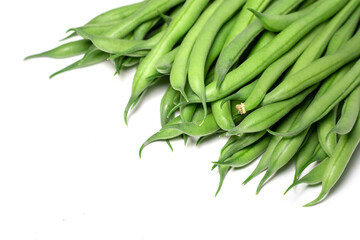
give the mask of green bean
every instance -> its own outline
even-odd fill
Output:
[[[228,135],[236,135],[241,133],[256,132],[268,129],[282,118],[295,107],[304,101],[305,98],[313,91],[314,91],[317,86],[314,86],[310,88],[299,94],[293,98],[284,101],[266,105],[252,112],[248,115],[245,118],[239,125],[232,129],[228,131]]]
[[[318,28],[303,39],[295,45],[293,49],[292,49],[277,60],[268,67],[261,76],[258,80],[256,85],[251,93],[244,103],[245,107],[245,111],[249,111],[254,109],[261,103],[265,96],[267,92],[271,87],[279,78],[298,58],[318,33],[320,29]]]
[[[159,17],[154,19],[153,19],[143,23],[138,27],[134,30],[133,36],[134,40],[144,40],[146,36],[153,27],[159,22],[161,18]]]
[[[211,106],[214,117],[217,123],[221,129],[225,130],[229,130],[235,127],[234,121],[233,121],[230,107],[230,103],[222,105],[222,103],[221,105],[222,100],[218,100],[218,101],[211,103]]]
[[[122,66],[128,68],[129,68],[139,64],[140,60],[140,58],[130,57],[128,57],[123,61]]]
[[[208,8],[206,8],[199,18],[186,35],[179,47],[179,51],[174,60],[173,66],[170,75],[170,82],[173,88],[181,92],[184,97],[186,101],[188,101],[187,96],[185,92],[185,86],[187,81],[188,61],[194,44],[199,34],[209,19],[215,11],[221,4],[225,0],[217,0],[212,3]]]
[[[236,18],[236,22],[228,36],[225,42],[224,46],[226,46],[239,34],[251,23],[257,18],[249,11],[248,10],[249,7],[258,11],[262,11],[274,0],[247,0],[245,4],[240,12]]]
[[[262,50],[250,57],[237,68],[228,74],[219,88],[216,87],[216,83],[209,84],[206,88],[206,98],[209,102],[217,100],[225,96],[239,88],[251,80],[267,68],[268,66],[294,46],[298,41],[318,25],[331,17],[345,5],[347,1],[333,0],[329,0],[321,3],[316,9],[320,11],[315,10],[302,19],[293,23],[292,25],[281,32],[267,45]],[[198,98],[195,97],[192,101]]]
[[[180,107],[180,115],[183,122],[190,122],[193,118],[195,112],[197,108],[197,104],[191,104],[184,106]],[[184,140],[184,144],[186,145],[188,138],[188,136],[184,134],[183,136]],[[183,97],[181,94],[180,99],[183,99]]]
[[[271,177],[280,169],[290,161],[294,156],[302,145],[305,138],[309,129],[308,129],[303,132],[302,133],[291,138],[282,138],[275,148],[269,162],[268,168],[264,176],[261,180],[259,184],[257,189],[256,194],[258,194],[267,180]]]
[[[251,50],[249,54],[249,57],[253,55],[258,51],[262,49],[264,47],[270,42],[271,42],[276,35],[275,33],[269,32],[267,31],[263,33],[256,44]]]
[[[256,20],[248,26],[227,45],[222,51],[216,64],[217,86],[218,88],[223,81],[228,72],[238,60],[247,48],[252,41],[264,30],[263,26],[259,20]],[[274,14],[282,14],[287,12],[294,8],[303,1],[301,0],[282,0],[273,4],[266,12]],[[237,87],[228,92],[232,92],[242,86],[237,86]],[[221,97],[225,97],[228,93],[227,94]]]
[[[354,11],[359,6],[360,2],[359,0],[350,0],[348,4],[340,11],[326,24],[324,28],[305,51],[298,60],[293,67],[289,73],[289,76],[295,73],[309,65],[315,60],[319,58],[323,53],[327,46],[329,42],[340,27],[344,24]],[[339,43],[338,48],[329,49],[332,51],[328,51],[327,54],[332,54],[336,52],[346,41],[343,43]]]
[[[315,205],[324,199],[324,198],[336,183],[339,179],[344,171],[351,157],[354,152],[360,141],[360,118],[359,116],[353,130],[349,134],[341,136],[332,156],[328,160],[326,167],[322,176],[322,189],[319,195],[316,199],[305,205],[306,207]]]
[[[88,34],[96,36],[105,36],[105,33],[113,28],[119,24],[121,24],[123,20],[118,20],[120,21],[114,21],[101,23],[85,25],[83,26],[69,29],[68,32],[73,31],[74,34],[83,37],[83,34]]]
[[[180,96],[179,96],[178,92],[174,90],[171,86],[169,86],[166,91],[162,99],[161,98],[160,111],[161,126],[164,127],[171,119],[168,118],[168,114],[169,112],[173,107],[179,99]]]
[[[257,83],[257,80],[256,80],[252,82],[239,89],[238,91],[233,94],[228,96],[227,98],[226,96],[222,102],[222,104],[223,104],[228,101],[231,100],[246,101],[247,99],[250,95]]]
[[[165,12],[175,6],[185,1],[183,0],[174,0],[170,1],[164,0],[152,0],[145,2],[143,6],[142,6],[135,12],[131,15],[124,19],[118,24],[104,33],[106,37],[118,38],[122,38],[130,33],[140,25],[140,24],[159,16],[160,13]]]
[[[229,157],[239,151],[252,144],[262,138],[266,135],[266,131],[260,131],[262,132],[252,133],[242,134],[235,142],[228,147],[224,153],[223,152],[219,158],[218,162],[222,162]]]
[[[322,148],[326,153],[329,156],[331,156],[335,147],[337,143],[337,137],[336,133],[332,133],[331,130],[335,127],[337,115],[337,106],[335,106],[332,111],[328,114],[318,122],[318,126],[317,129],[319,141]]]
[[[61,58],[66,58],[76,56],[83,53],[87,51],[91,45],[92,45],[90,41],[84,39],[66,43],[53,49],[37,54],[31,55],[25,58],[24,60],[39,57]]]
[[[132,14],[136,11],[146,3],[146,1],[142,1],[142,2],[137,3],[119,7],[105,12],[101,14],[90,20],[87,24],[93,24],[106,22],[111,21],[124,19]]]
[[[281,136],[272,136],[268,147],[263,155],[260,160],[257,166],[254,170],[249,176],[243,183],[244,185],[246,184],[255,177],[268,168],[271,157],[275,148],[282,138]],[[276,130],[279,131],[285,131],[289,130],[294,123],[294,122],[299,121],[298,120],[307,106],[306,105],[302,105],[297,107],[288,114],[280,123]]]
[[[337,134],[344,135],[350,132],[354,126],[354,125],[359,114],[360,108],[360,86],[359,86],[355,89],[354,89],[352,93],[345,99],[340,118],[334,127],[331,131],[332,132]]]
[[[305,89],[313,84],[321,81],[333,73],[346,64],[359,57],[360,55],[360,47],[358,43],[360,40],[360,33],[358,33],[338,50],[331,54],[321,58],[308,65],[309,60],[308,55],[316,57],[322,53],[319,50],[317,55],[313,55],[313,51],[305,51],[303,55],[306,57],[301,57],[295,65],[288,77],[266,96],[264,100],[264,104],[268,104],[274,102],[283,100]],[[343,16],[343,11],[348,10],[348,6],[342,10],[331,22]],[[316,49],[312,47],[318,45],[313,43],[310,47],[310,49]],[[320,41],[315,40],[315,43],[324,43]],[[322,49],[326,49],[324,45]],[[325,30],[329,29],[326,26]],[[322,40],[322,37],[317,38]],[[328,31],[322,31],[326,33]]]
[[[294,182],[297,180],[300,175],[299,172],[302,167],[309,161],[313,155],[316,149],[319,144],[318,136],[317,135],[317,131],[315,130],[316,131],[311,131],[310,135],[306,141],[305,140],[304,144],[296,155],[295,158],[295,167]]]
[[[290,25],[294,22],[306,16],[318,6],[320,2],[317,2],[313,4],[302,10],[285,15],[272,15],[260,12],[255,9],[249,9],[261,22],[266,30],[273,32],[280,32]]]
[[[296,127],[286,133],[278,133],[272,132],[270,133],[275,134],[290,137],[288,136],[293,136],[301,132],[313,123],[319,120],[328,114],[335,106],[352,92],[360,83],[360,60],[358,60],[348,73],[344,76],[340,82],[337,82],[330,88],[320,97],[309,106],[302,117],[302,119]]]
[[[151,83],[147,78],[157,73],[155,66],[160,57],[167,53],[172,49],[179,39],[183,37],[193,24],[206,6],[209,0],[187,0],[184,5],[180,11],[174,18],[167,29],[160,41],[150,52],[143,60],[139,65],[135,74],[133,82],[132,93],[124,112],[124,119],[127,123],[127,115],[129,110],[135,101],[138,97]]]
[[[295,186],[296,186],[302,183],[305,183],[309,185],[315,185],[321,183],[323,175],[327,165],[328,159],[326,159],[320,163],[308,173],[300,179],[293,182],[288,188],[285,192],[284,195],[291,189]]]
[[[114,54],[116,54],[110,58],[114,58],[131,53],[142,50],[151,50],[159,41],[163,34],[162,32],[157,34],[151,38],[146,40],[135,40],[121,39],[91,35],[86,33],[81,34],[83,37],[91,40],[95,47],[102,51]]]
[[[214,40],[208,53],[205,64],[205,73],[208,73],[208,71],[213,64],[215,60],[216,60],[224,46],[226,39],[230,32],[233,28],[236,19],[236,15],[234,15],[231,19],[224,24],[216,35]]]
[[[317,2],[317,0],[306,0],[301,4],[300,5],[297,10],[302,10],[308,7],[314,3],[315,2]]]
[[[299,178],[302,173],[311,163],[316,162],[320,162],[324,160],[324,159],[328,157],[327,155],[322,148],[320,144],[318,144],[313,154],[310,158],[305,161],[304,157],[303,160],[304,161],[299,161],[295,162],[295,167],[294,182]]]
[[[49,77],[50,79],[59,74],[62,73],[72,70],[89,66],[105,61],[109,56],[109,54],[101,51],[90,52],[90,50],[83,58],[68,66],[54,73]]]
[[[218,166],[219,176],[220,174],[220,179],[219,183],[218,188],[215,194],[215,198],[217,196],[221,189],[225,178],[227,174],[231,168],[228,166]]]
[[[116,8],[103,13],[97,16],[88,22],[85,26],[90,25],[100,24],[102,23],[118,21],[123,19],[129,16],[138,10],[144,3],[145,2],[139,2],[141,3],[137,3]],[[61,40],[62,41],[66,40],[77,35],[75,31],[69,35]]]
[[[171,71],[172,65],[175,57],[178,52],[178,47],[168,53],[164,55],[160,58],[156,64],[156,70],[160,73],[165,75],[169,75]]]
[[[205,111],[207,108],[206,104],[205,89],[205,66],[207,57],[216,35],[220,29],[236,12],[240,7],[244,5],[245,0],[225,0],[218,8],[213,14],[207,22],[205,27],[201,31],[195,43],[191,52],[189,60],[188,79],[191,88],[195,94],[199,97]]]
[[[254,144],[242,149],[223,161],[219,162],[212,162],[215,164],[222,166],[239,167],[243,167],[247,165],[256,159],[264,152],[268,145],[270,140],[269,136],[263,138],[259,141],[255,143]]]

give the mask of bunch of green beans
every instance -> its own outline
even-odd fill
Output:
[[[137,105],[146,91],[151,87],[156,87],[159,80],[169,83],[160,103],[160,130],[148,138],[141,147],[139,152],[140,158],[145,146],[156,141],[165,141],[172,148],[170,140],[182,137],[186,145],[188,138],[198,138],[196,145],[213,136],[229,138],[221,150],[218,160],[214,159],[212,169],[218,169],[220,180],[216,196],[219,192],[230,169],[242,168],[259,159],[257,166],[243,184],[247,183],[265,171],[256,193],[285,166],[294,163],[294,176],[285,193],[302,182],[309,185],[321,184],[322,188],[318,197],[304,206],[312,206],[323,200],[342,175],[360,141],[360,0],[146,0],[110,10],[95,17],[82,26],[69,28],[71,34],[64,38],[67,42],[51,50],[29,56],[24,59],[47,57],[59,59],[83,55],[80,59],[50,76],[110,60],[114,65],[116,75],[126,68],[137,67],[130,98],[124,113],[124,119],[127,124],[128,112]]]

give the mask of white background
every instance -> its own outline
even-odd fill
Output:
[[[315,207],[307,208],[300,207],[316,197],[320,188],[299,187],[285,195],[281,195],[293,178],[293,165],[288,167],[269,182],[258,196],[254,195],[260,176],[244,187],[240,184],[253,169],[256,163],[239,171],[229,172],[219,197],[213,197],[218,183],[217,171],[210,172],[211,162],[217,160],[218,152],[226,140],[216,138],[196,148],[192,140],[185,148],[181,140],[173,141],[174,153],[163,142],[155,143],[145,148],[142,159],[138,159],[138,149],[144,140],[159,129],[159,103],[166,86],[161,86],[148,92],[137,109],[131,113],[128,128],[123,121],[123,110],[130,95],[133,71],[123,72],[121,76],[113,76],[114,70],[110,62],[63,74],[49,81],[48,75],[78,59],[55,60],[49,59],[22,60],[27,55],[55,47],[68,28],[79,26],[101,12],[136,1],[55,1],[9,1],[2,7],[1,20],[0,123],[0,239],[9,240],[61,240],[124,239],[128,240],[149,239],[258,239],[262,238],[293,239],[335,238],[354,239],[358,236],[358,218],[360,211],[360,154],[358,150],[349,165],[344,176],[326,200]]]

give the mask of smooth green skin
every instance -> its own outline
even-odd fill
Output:
[[[295,158],[295,169],[294,182],[297,180],[300,175],[299,173],[301,168],[306,164],[313,155],[316,149],[319,144],[318,136],[317,135],[317,131],[312,130],[309,136],[305,142],[304,143],[304,144],[296,155]]]
[[[210,7],[207,7],[186,35],[181,43],[178,53],[175,58],[170,75],[170,82],[173,88],[181,92],[185,99],[187,100],[187,96],[185,92],[185,85],[187,81],[188,63],[189,58],[191,53],[191,51],[198,36],[210,17],[221,4],[225,0],[218,0],[211,3]]]
[[[295,62],[318,33],[319,28],[311,33],[295,45],[292,49],[277,60],[268,67],[261,76],[258,81],[256,85],[251,93],[244,103],[246,111],[252,110],[259,106],[265,96],[267,92],[276,82],[287,69]]]
[[[225,77],[234,64],[238,61],[240,57],[245,51],[251,42],[264,30],[263,26],[259,20],[256,20],[248,26],[229,43],[223,50],[220,55],[215,67],[216,69],[217,81],[215,90],[222,84]],[[301,0],[281,0],[272,5],[266,12],[276,14],[282,14],[286,13],[294,8],[303,1]],[[230,93],[234,91],[241,86],[236,87],[238,88],[233,88],[226,93],[224,97]],[[206,97],[209,99],[209,96]],[[209,92],[209,90],[206,91]]]
[[[80,39],[82,40],[79,40],[67,43],[53,49],[37,54],[31,55],[25,58],[24,60],[40,57],[47,57],[54,58],[58,59],[71,57],[76,56],[83,53],[87,51],[91,45],[92,45],[90,41],[84,39]]]
[[[156,64],[156,68],[157,72],[158,72],[165,75],[169,75],[171,71],[173,62],[177,53],[178,53],[179,48],[177,47],[168,53],[164,55],[160,58]]]
[[[240,7],[244,5],[245,0],[225,0],[216,10],[213,14],[209,19],[199,34],[192,49],[189,60],[188,73],[188,78],[189,84],[194,93],[199,97],[205,111],[207,108],[206,104],[205,89],[205,72],[206,62],[209,52],[218,32],[221,28],[236,12]]]
[[[123,61],[122,66],[128,68],[138,65],[140,61],[140,58],[130,57],[128,57]]]
[[[102,23],[118,21],[123,19],[129,16],[138,10],[144,3],[145,2],[139,2],[141,3],[137,3],[113,9],[103,13],[97,16],[88,22],[85,26],[90,25],[100,24]],[[77,35],[75,31],[69,35],[60,41],[63,41],[68,39]]]
[[[309,158],[306,162],[304,161],[298,162],[296,166],[294,177],[294,182],[299,178],[302,173],[311,163],[316,162],[320,162],[327,158],[328,156],[324,151],[320,145],[321,144],[318,144],[313,154],[310,159]]]
[[[293,182],[295,183],[291,184],[285,192],[284,195],[291,189],[296,186],[300,184],[305,183],[309,185],[314,185],[318,184],[322,182],[322,177],[326,168],[328,160],[329,159],[326,159],[320,163],[308,173],[306,175],[299,179]]]
[[[323,29],[301,56],[295,64],[289,73],[289,76],[301,70],[311,64],[315,60],[322,56],[326,48],[334,35],[338,30],[347,20],[358,6],[360,2],[359,0],[350,0],[348,4],[340,11],[330,20],[326,23]],[[326,53],[330,54],[335,53],[340,47],[332,49]]]
[[[306,8],[315,2],[319,0],[306,0],[298,7],[297,11],[302,10]]]
[[[360,55],[360,48],[359,44],[360,38],[360,33],[355,37],[346,43],[338,50],[331,54],[314,61],[316,59],[322,54],[331,38],[339,27],[344,23],[349,16],[354,11],[353,7],[359,5],[360,1],[356,0],[357,1],[350,1],[348,5],[341,11],[326,25],[324,29],[311,44],[297,61],[290,72],[288,77],[266,96],[264,100],[264,104],[267,104],[283,100],[300,92],[313,84],[321,81],[339,69],[346,64],[359,57]]]
[[[230,146],[220,155],[218,162],[222,162],[237,152],[254,143],[265,136],[266,135],[266,131],[260,131],[262,132],[253,133],[243,134]]]
[[[251,50],[249,54],[249,57],[253,55],[258,51],[262,49],[264,47],[270,42],[271,42],[276,35],[275,33],[269,32],[267,32],[267,31],[263,33],[260,38],[256,44]]]
[[[134,40],[144,40],[146,36],[153,27],[159,22],[161,18],[160,17],[156,17],[158,18],[153,19],[141,24],[141,25],[134,30],[133,36]]]
[[[360,33],[359,33],[346,43],[343,47],[333,54],[325,56],[313,62],[312,64],[296,73],[291,75],[278,85],[276,88],[266,95],[263,101],[263,104],[268,104],[284,100],[288,98],[292,97],[307,88],[311,86],[320,82],[342,67],[360,56],[360,44],[358,44],[360,40]]]
[[[73,34],[81,36],[81,38],[84,33],[97,36],[105,36],[105,33],[110,30],[115,26],[122,23],[123,20],[117,20],[119,21],[114,21],[101,23],[85,25],[80,27],[74,28],[69,29],[68,32],[73,30]]]
[[[331,156],[334,150],[337,143],[337,137],[336,133],[332,133],[331,130],[335,127],[337,115],[337,111],[338,105],[337,106],[327,114],[327,115],[318,122],[317,130],[318,134],[318,138],[321,146],[328,156]]]
[[[350,94],[360,83],[360,60],[358,60],[354,66],[350,70],[342,79],[342,81],[336,82],[321,96],[312,103],[303,114],[302,119],[296,127],[286,133],[279,133],[271,132],[274,134],[283,136],[288,137],[298,134],[304,130],[309,126],[315,122],[319,120],[328,114],[336,105]]]
[[[161,126],[164,127],[171,119],[168,118],[168,115],[170,111],[179,100],[180,96],[179,93],[170,86],[169,86],[161,100],[160,107],[160,114]]]
[[[216,83],[209,84],[206,88],[206,98],[209,102],[217,100],[238,89],[253,79],[267,68],[272,63],[293,47],[296,43],[317,26],[330,18],[340,10],[348,1],[332,0],[327,0],[326,2],[322,2],[315,10],[303,18],[295,22],[283,31],[278,34],[273,40],[260,51],[255,54],[242,63],[239,67],[227,74],[219,89],[216,87]]]
[[[305,205],[306,207],[315,205],[316,204],[323,200],[328,193],[333,187],[337,182],[343,173],[345,169],[360,141],[360,118],[359,116],[353,130],[349,134],[341,136],[332,156],[329,159],[323,174],[322,177],[322,189],[319,195],[316,199],[309,203]]]
[[[355,123],[360,111],[360,86],[359,86],[345,99],[340,118],[333,129],[332,128],[331,132],[341,135],[344,135],[349,133],[352,129],[354,127]]]
[[[88,51],[83,58],[68,66],[54,73],[49,77],[50,79],[59,74],[62,73],[72,70],[81,68],[89,66],[105,61],[109,56],[109,54],[101,51],[94,51],[92,52]]]
[[[248,10],[249,7],[258,11],[262,11],[274,0],[247,0],[245,4],[236,18],[236,22],[232,29],[229,33],[225,42],[224,46],[226,46],[239,34],[250,24],[257,18],[249,11]]]
[[[160,107],[160,114],[161,126],[164,127],[173,117],[172,115],[171,118],[168,118],[168,114],[171,109],[176,105],[179,100],[180,96],[178,92],[174,90],[170,85],[167,90],[161,100]],[[168,139],[166,141],[171,150],[173,149]]]
[[[163,32],[161,32],[146,40],[121,39],[115,38],[105,37],[93,35],[85,33],[81,33],[84,38],[91,40],[95,47],[104,52],[107,52],[115,55],[111,57],[114,58],[136,52],[142,50],[151,50],[159,41],[163,35]]]
[[[306,16],[318,6],[320,2],[316,2],[304,9],[285,15],[277,15],[262,13],[259,11],[255,9],[249,9],[262,23],[265,29],[271,32],[280,32],[286,28],[294,22]]]
[[[111,21],[120,20],[125,18],[129,16],[135,12],[142,6],[143,6],[146,1],[145,1],[137,3],[128,5],[119,7],[119,8],[112,9],[101,14],[97,16],[90,20],[87,24],[93,24],[106,22]]]
[[[174,0],[170,1],[166,0],[149,0],[144,3],[138,10],[129,16],[124,19],[118,24],[105,32],[104,36],[116,38],[122,38],[129,34],[134,30],[141,24],[154,18],[159,16],[159,13],[165,12],[177,5],[185,1],[183,0]]]
[[[269,145],[267,149],[261,158],[257,166],[254,170],[249,176],[243,183],[244,185],[246,184],[255,177],[268,168],[271,157],[275,148],[282,138],[281,136],[272,136]],[[300,117],[307,106],[306,104],[301,106],[297,107],[293,110],[281,121],[279,126],[275,129],[278,131],[286,131],[290,130],[293,125]]]
[[[170,122],[158,132],[149,138],[141,147],[139,152],[139,156],[141,157],[141,153],[144,147],[151,143],[155,141],[172,139],[181,135],[184,134],[195,137],[207,136],[213,134],[219,130],[219,128],[212,114],[211,113],[206,116],[204,121],[202,125],[198,125],[198,121],[188,122],[179,122],[177,123]],[[181,117],[179,116],[174,119],[178,119],[181,121]]]
[[[352,37],[357,27],[360,20],[360,7],[358,7],[354,13],[353,11],[353,13],[347,21],[334,35],[330,41],[328,45],[327,52],[327,54],[330,54],[334,52],[339,49],[342,45]]]
[[[215,194],[215,198],[217,196],[221,189],[225,178],[227,174],[231,168],[232,167],[226,166],[218,166],[219,176],[220,174],[220,179],[219,183],[218,188]]]
[[[222,105],[222,100],[217,100],[219,101],[213,102],[211,104],[211,109],[216,121],[220,128],[226,131],[231,129],[235,127],[235,124],[232,117],[232,113],[230,107],[230,103]]]
[[[275,148],[271,157],[268,168],[264,176],[261,180],[259,184],[257,189],[256,194],[258,194],[264,185],[267,180],[271,177],[280,169],[288,163],[295,155],[298,151],[306,137],[307,133],[309,129],[307,129],[300,134],[295,136],[291,138],[282,138]]]
[[[142,61],[139,65],[136,72],[134,77],[131,96],[127,105],[124,112],[124,116],[125,124],[127,121],[127,115],[130,108],[135,102],[139,95],[147,88],[151,85],[151,80],[147,79],[157,73],[156,68],[156,64],[161,57],[173,49],[174,45],[184,36],[198,18],[202,11],[206,6],[210,0],[187,0],[183,6],[180,11],[173,19],[159,42]]]
[[[210,49],[206,59],[205,68],[205,73],[208,73],[209,70],[212,65],[219,55],[225,44],[226,39],[230,32],[232,30],[236,20],[236,15],[234,15],[229,21],[224,24],[224,26],[220,29],[215,38]]]
[[[256,80],[252,82],[239,89],[237,92],[231,95],[230,95],[223,100],[222,103],[223,104],[228,101],[231,100],[246,101],[248,97],[249,97],[252,92],[254,88],[257,84],[257,80]]]
[[[267,105],[257,109],[249,114],[245,118],[239,125],[232,129],[227,132],[231,135],[236,135],[242,133],[257,132],[265,130],[269,128],[275,124],[295,107],[304,101],[304,100],[310,93],[316,89],[316,86],[314,86],[292,98],[288,100]]]
[[[214,164],[221,165],[221,166],[238,167],[243,167],[247,165],[256,159],[265,151],[268,146],[270,138],[269,136],[263,138],[259,141],[255,143],[254,144],[240,150],[234,154],[232,156],[221,162],[214,162]]]

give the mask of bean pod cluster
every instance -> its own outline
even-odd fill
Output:
[[[172,149],[170,139],[183,138],[185,143],[190,136],[198,138],[197,144],[215,134],[229,139],[221,149],[218,160],[214,159],[212,167],[220,173],[220,181],[216,195],[220,190],[227,174],[231,169],[242,168],[259,158],[257,166],[243,184],[265,172],[258,185],[257,192],[286,165],[293,163],[295,167],[294,177],[286,192],[302,182],[309,185],[321,184],[322,188],[318,197],[304,206],[312,206],[323,200],[342,175],[360,141],[360,0],[145,0],[140,2],[110,10],[97,16],[82,26],[69,29],[70,34],[64,40],[68,42],[51,50],[30,56],[25,59],[40,57],[65,58],[83,54],[79,60],[55,73],[50,78],[64,72],[108,61],[113,62],[117,75],[123,69],[137,66],[131,96],[123,114],[126,124],[129,111],[139,103],[143,94],[161,80],[168,83],[168,88],[162,98],[160,105],[161,129],[146,140],[140,149],[140,156],[145,146],[156,141],[165,141]]]

